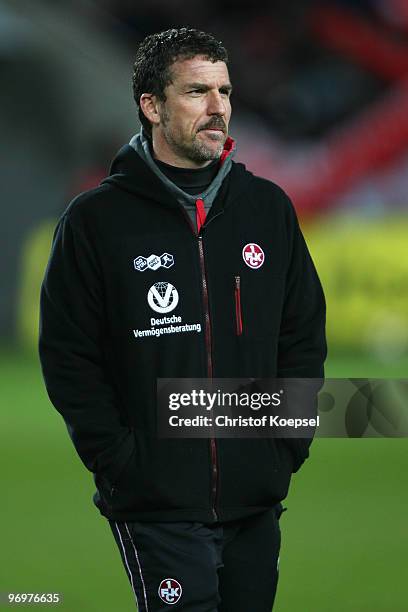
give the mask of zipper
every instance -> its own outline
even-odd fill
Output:
[[[212,347],[211,324],[209,312],[208,289],[206,275],[204,251],[201,234],[198,238],[199,254],[204,306],[205,328],[205,341],[207,357],[207,372],[208,378],[212,378],[213,373],[212,356]],[[211,505],[213,517],[217,522],[218,518],[216,508],[218,489],[218,481],[217,450],[216,442],[215,438],[210,438],[211,472]]]
[[[238,336],[242,335],[243,328],[242,317],[241,299],[240,276],[235,276],[235,303],[236,325],[236,333]]]
[[[205,258],[202,240],[202,236],[198,234],[184,206],[181,206],[181,210],[193,232],[197,236],[198,240],[199,255],[203,298],[205,325],[205,342],[207,358],[207,377],[212,378],[213,373],[212,358],[211,323],[209,312],[208,290],[205,265]],[[210,438],[211,474],[211,508],[214,520],[218,522],[218,516],[216,508],[218,493],[218,469],[217,448],[215,438]],[[213,217],[214,218],[223,212],[223,210]]]
[[[202,237],[200,234],[198,238],[201,275],[203,296],[204,307],[205,327],[205,341],[207,352],[207,374],[209,378],[212,378],[212,365],[211,344],[212,346],[211,337],[211,325],[209,313],[208,294],[208,290],[206,277],[204,253],[202,241]]]

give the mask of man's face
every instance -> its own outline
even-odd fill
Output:
[[[219,158],[228,135],[228,129],[231,113],[230,95],[231,87],[227,66],[224,62],[218,61],[213,63],[199,56],[186,60],[177,60],[171,67],[172,83],[165,88],[166,101],[159,104],[160,123],[156,126],[155,136],[172,152],[179,162],[184,162],[189,166],[204,166],[212,160]]]

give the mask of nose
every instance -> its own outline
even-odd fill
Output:
[[[217,115],[224,116],[226,113],[226,106],[225,101],[219,91],[212,91],[208,99],[208,115]]]

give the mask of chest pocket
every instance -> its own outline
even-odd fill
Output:
[[[241,267],[237,274],[231,280],[231,292],[233,296],[233,307],[235,318],[235,329],[238,336],[257,338],[261,339],[270,334],[277,334],[279,330],[285,293],[285,276],[281,274],[271,274],[267,268],[261,268],[257,270],[245,269]]]

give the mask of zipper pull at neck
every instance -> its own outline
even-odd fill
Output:
[[[196,212],[197,232],[199,235],[201,228],[205,222],[206,216],[206,212],[204,206],[204,201],[201,199],[197,199],[195,205],[196,203]]]

